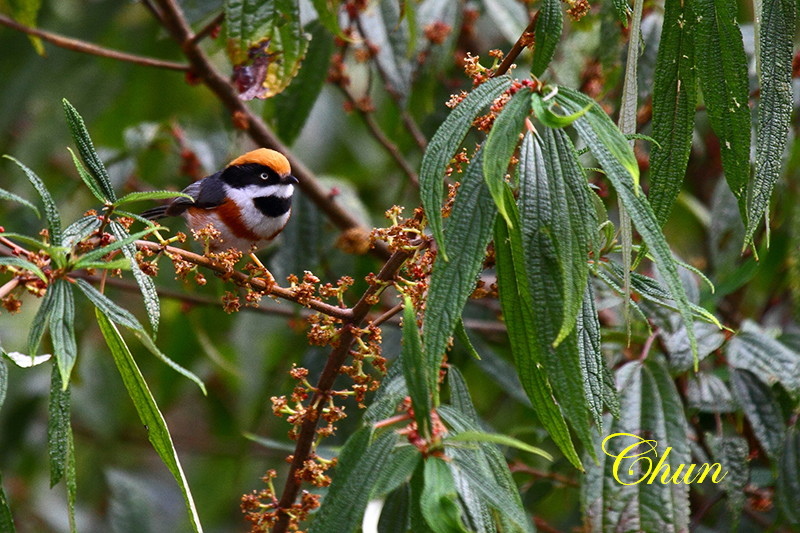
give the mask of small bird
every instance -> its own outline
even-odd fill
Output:
[[[264,247],[284,229],[290,217],[292,196],[298,180],[291,173],[290,164],[284,155],[272,149],[260,148],[244,154],[230,162],[224,169],[191,184],[181,192],[192,198],[177,197],[167,204],[147,210],[140,215],[151,220],[182,215],[186,218],[189,228],[196,231],[212,224],[221,234],[221,240],[209,243],[211,250],[215,252],[233,248],[245,253],[249,253],[259,267],[264,267],[251,252]]]

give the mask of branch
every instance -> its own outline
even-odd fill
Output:
[[[256,144],[274,149],[284,154],[290,162],[293,173],[299,180],[299,187],[319,209],[323,211],[336,226],[343,230],[358,228],[368,232],[347,209],[333,200],[329,190],[322,186],[308,167],[282,143],[260,117],[251,111],[240,98],[236,88],[211,63],[201,48],[175,0],[157,0],[166,29],[179,44],[192,67],[192,71],[216,96]],[[387,247],[381,242],[373,250],[374,254],[385,259],[390,255]]]
[[[67,37],[54,33],[23,25],[4,15],[0,15],[0,24],[26,34],[38,37],[59,47],[75,51],[112,59],[129,62],[141,65],[179,71],[188,71],[190,66],[180,63],[131,54],[103,47],[80,40]]]
[[[539,11],[537,11],[532,18],[529,24],[514,44],[497,69],[490,77],[495,77],[503,75],[507,72],[525,47],[529,46],[532,43],[535,36],[535,28],[539,15]]]
[[[290,517],[286,511],[290,510],[300,491],[301,481],[296,475],[308,458],[315,440],[317,425],[321,414],[326,405],[326,399],[330,396],[334,382],[349,353],[351,345],[355,338],[354,329],[358,328],[366,317],[372,305],[370,301],[380,288],[380,284],[372,284],[352,309],[352,317],[341,327],[339,342],[329,355],[316,386],[316,391],[309,404],[309,408],[302,423],[282,495],[278,504],[279,518],[272,531],[274,533],[285,533],[289,525]],[[376,278],[381,282],[390,282],[402,265],[413,253],[406,251],[398,251],[393,254],[384,265]]]

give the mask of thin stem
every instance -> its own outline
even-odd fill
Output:
[[[539,15],[539,11],[537,11],[532,18],[529,24],[506,55],[501,63],[491,77],[495,77],[503,75],[510,69],[513,63],[521,53],[523,49],[531,44],[535,35],[535,28]]]
[[[196,34],[194,35],[193,42],[196,43],[202,40],[209,35],[214,32],[225,19],[225,13],[221,12]]]
[[[137,64],[147,66],[179,71],[189,71],[189,66],[185,64],[137,55],[99,46],[91,43],[23,25],[4,15],[0,15],[0,24],[26,34],[38,37],[59,47],[79,52]]]
[[[403,303],[396,305],[385,312],[376,319],[372,321],[372,325],[376,327],[386,322],[403,310]]]
[[[342,230],[360,228],[368,232],[348,209],[335,201],[328,188],[322,185],[308,167],[281,142],[260,116],[251,111],[239,97],[238,92],[226,76],[222,75],[211,63],[206,55],[199,46],[180,8],[174,0],[157,0],[160,7],[165,27],[180,46],[192,67],[192,71],[217,97],[256,144],[274,149],[284,154],[290,162],[293,175],[299,179],[299,187],[314,204],[328,216],[332,223]],[[390,254],[384,243],[379,243],[372,251],[377,256],[386,259]]]

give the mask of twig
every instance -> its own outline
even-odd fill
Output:
[[[539,15],[539,11],[537,11],[532,18],[529,24],[514,44],[497,69],[490,77],[495,77],[503,75],[508,71],[513,63],[517,58],[524,48],[530,44],[535,34],[535,28]]]
[[[194,35],[175,0],[156,0],[160,6],[165,27],[180,46],[192,67],[192,71],[217,97],[228,110],[242,128],[257,145],[272,148],[284,154],[290,162],[293,174],[299,179],[299,187],[317,207],[323,211],[335,226],[343,230],[354,228],[360,228],[368,232],[346,208],[333,200],[329,190],[321,185],[314,175],[277,137],[258,115],[252,112],[239,97],[238,93],[227,77],[223,76],[211,63],[196,41]],[[371,252],[384,259],[390,255],[387,247],[381,242]]]
[[[225,19],[225,13],[221,12],[204,27],[198,32],[194,36],[192,40],[196,43],[202,40],[209,35],[214,32]]]
[[[386,322],[403,310],[403,304],[398,304],[385,312],[377,318],[371,321],[372,325],[376,327]]]
[[[0,24],[26,34],[35,36],[62,48],[98,56],[147,66],[179,71],[189,71],[188,65],[180,63],[137,55],[103,47],[80,40],[67,37],[54,33],[23,25],[4,15],[0,15]]]
[[[354,330],[363,322],[371,307],[371,299],[380,288],[380,284],[372,284],[352,309],[352,316],[342,327],[339,342],[330,354],[317,383],[314,395],[309,404],[309,408],[302,423],[284,488],[277,507],[281,512],[272,533],[286,533],[291,517],[285,512],[292,507],[300,491],[301,481],[296,475],[308,458],[315,438],[318,420],[330,394],[335,380],[350,351],[350,347],[355,338]],[[378,282],[387,282],[392,280],[404,262],[411,256],[411,252],[397,251],[389,258],[377,276]]]

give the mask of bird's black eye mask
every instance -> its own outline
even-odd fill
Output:
[[[265,186],[270,185],[276,185],[281,183],[281,178],[275,170],[267,166],[255,163],[247,163],[247,164],[231,166],[224,169],[220,177],[225,183],[234,188],[244,188],[251,185]]]

